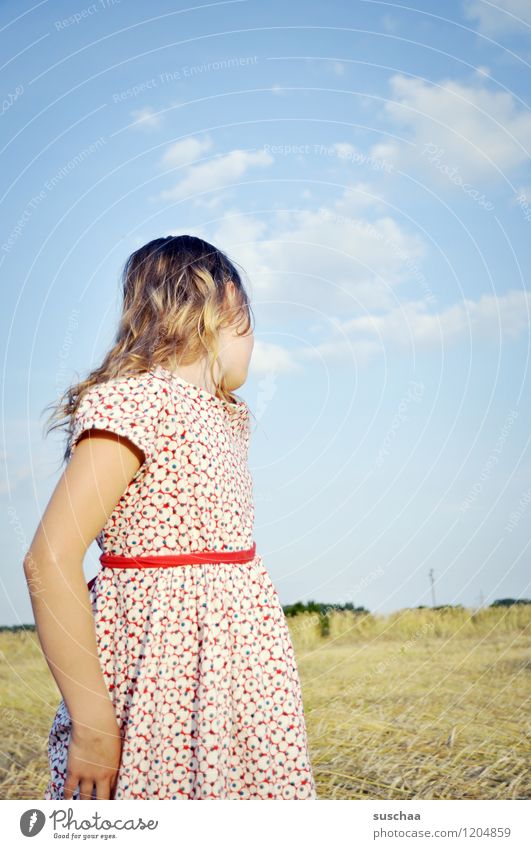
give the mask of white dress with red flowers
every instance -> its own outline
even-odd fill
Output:
[[[114,799],[317,799],[310,761],[299,677],[289,631],[275,587],[258,553],[250,562],[188,564],[167,567],[101,568],[89,590],[102,671],[123,735],[122,755]],[[129,557],[252,548],[254,511],[248,456],[251,411],[245,402],[231,404],[159,365],[149,372],[117,377],[89,388],[75,413],[72,447],[85,429],[98,428],[129,438],[146,456],[96,540],[102,552]],[[44,799],[62,800],[72,720],[62,699],[51,726],[48,748],[50,775]]]

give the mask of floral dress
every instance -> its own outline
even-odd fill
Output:
[[[317,799],[310,761],[300,683],[290,635],[277,592],[259,554],[250,561],[120,569],[102,566],[89,586],[101,667],[123,736],[121,761],[113,799]],[[141,449],[145,457],[96,540],[102,552],[129,557],[252,548],[254,512],[248,457],[251,412],[244,401],[231,404],[159,365],[150,371],[118,377],[88,388],[75,415],[71,451],[82,432],[94,427],[124,436]],[[48,748],[50,776],[43,798],[62,800],[72,720],[62,699],[50,729]],[[72,799],[80,799],[78,786]]]

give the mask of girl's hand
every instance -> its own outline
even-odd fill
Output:
[[[105,800],[112,799],[121,757],[122,741],[119,726],[114,713],[101,714],[95,714],[94,721],[81,726],[73,722],[68,752],[67,771],[64,787],[64,799],[72,799],[73,794],[79,783],[80,799],[89,799]],[[96,788],[96,794],[93,798],[93,784]]]

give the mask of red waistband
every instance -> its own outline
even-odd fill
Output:
[[[256,541],[250,548],[243,550],[205,550],[198,552],[181,553],[174,555],[151,555],[132,557],[102,553],[99,558],[102,566],[121,569],[126,568],[152,567],[161,568],[182,565],[206,563],[220,563],[244,562],[254,559],[256,551]]]

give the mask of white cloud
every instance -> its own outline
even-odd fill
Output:
[[[259,329],[268,312],[278,324],[279,313],[304,340],[289,349],[256,341],[252,367],[256,372],[289,371],[305,362],[326,359],[340,362],[350,358],[363,363],[383,354],[419,350],[442,350],[446,346],[486,339],[497,345],[515,338],[530,328],[531,292],[513,289],[501,295],[485,294],[476,300],[464,298],[436,312],[436,299],[428,300],[428,291],[421,288],[422,261],[427,251],[424,241],[416,234],[410,234],[389,214],[382,200],[371,194],[369,185],[361,184],[345,190],[335,202],[316,210],[286,210],[274,212],[266,225],[262,217],[242,213],[236,209],[228,210],[214,232],[199,233],[235,258],[245,271],[244,281],[249,281],[251,298]]]
[[[267,218],[227,208],[214,229],[198,233],[236,259],[248,286],[255,315],[262,320],[282,314],[282,320],[301,322],[300,339],[312,328],[311,339],[288,351],[281,345],[256,341],[252,368],[260,374],[277,367],[279,371],[291,370],[310,358],[327,357],[343,359],[353,354],[364,362],[388,350],[436,349],[465,340],[487,336],[495,342],[510,339],[529,329],[530,293],[514,290],[502,295],[484,295],[477,300],[465,299],[436,312],[437,300],[423,283],[422,264],[428,249],[422,236],[409,230],[396,220],[370,184],[360,183],[346,187],[336,200],[308,210],[301,198],[301,209],[273,209]],[[229,154],[207,165],[219,163],[220,171],[206,175],[190,167],[178,191],[200,190],[206,180],[209,188],[233,170]],[[357,151],[349,142],[339,141],[332,145],[337,153],[350,154]],[[250,163],[239,160],[236,170],[244,170]]]
[[[330,145],[330,149],[334,151],[339,158],[345,158],[343,159],[353,158],[356,156],[360,157],[363,156],[362,152],[355,146],[349,142],[336,142]]]
[[[162,120],[160,115],[155,113],[154,110],[149,107],[145,107],[139,110],[133,110],[131,114],[135,120],[132,126],[137,126],[143,128],[155,129],[161,126]]]
[[[382,16],[381,22],[384,30],[388,32],[395,32],[398,28],[398,21],[393,15],[386,14]]]
[[[416,146],[412,147],[408,144],[389,143],[386,158],[399,158],[406,166],[415,167],[421,160],[418,151],[428,144],[434,144],[442,150],[444,164],[462,169],[464,179],[468,180],[472,177],[494,176],[507,170],[515,168],[528,161],[531,144],[531,115],[509,92],[488,90],[480,81],[470,85],[451,79],[442,80],[438,85],[418,79],[396,74],[389,79],[394,100],[386,104],[385,111],[395,124],[407,127]],[[439,173],[426,161],[424,166],[435,174]],[[449,181],[442,173],[439,179]]]
[[[486,338],[494,344],[502,344],[530,329],[531,292],[524,290],[511,290],[503,295],[485,294],[477,300],[464,299],[438,312],[429,312],[425,300],[410,301],[383,314],[368,314],[337,323],[331,338],[311,348],[301,348],[297,353],[297,359],[327,358],[333,360],[340,360],[349,357],[365,362],[379,354],[390,354],[396,351],[439,350],[462,341],[479,341]]]
[[[34,480],[36,475],[35,468],[27,464],[23,464],[10,469],[8,477],[2,477],[0,480],[0,497],[11,495],[23,485]]]
[[[528,35],[531,34],[531,5],[529,0],[496,0],[492,3],[481,0],[465,0],[464,7],[465,17],[477,23],[479,29],[483,34],[495,37],[501,33],[514,32],[519,31]]]
[[[302,371],[301,366],[294,358],[292,352],[281,346],[273,343],[263,341],[259,338],[255,337],[250,366],[250,371],[254,374],[258,375],[274,373],[284,373]]]
[[[332,63],[332,69],[333,73],[337,76],[343,76],[346,71],[346,63],[336,61]]]
[[[194,137],[190,137],[180,140],[169,147],[164,154],[162,161],[163,164],[177,167],[188,164],[193,162],[212,147],[213,143],[211,138],[208,136],[202,139]]]
[[[248,213],[244,214],[238,209],[226,209],[224,214],[217,226],[215,236],[216,240],[215,244],[228,253],[238,257],[238,263],[245,267],[251,268],[255,271],[259,271],[260,257],[260,241],[264,236],[267,226],[262,217],[255,216]],[[208,241],[212,241],[212,232],[198,226],[195,231],[200,236]]]
[[[351,314],[358,309],[388,309],[397,302],[393,289],[402,283],[411,282],[426,251],[423,241],[417,234],[410,234],[389,215],[383,202],[371,192],[370,186],[361,183],[345,190],[335,202],[317,209],[278,211],[271,212],[268,230],[261,221],[233,211],[227,215],[208,240],[232,252],[247,272],[252,283],[252,298],[261,304],[278,303],[277,308],[296,317],[311,311],[318,316],[323,313]]]
[[[214,191],[222,187],[230,188],[232,182],[241,179],[250,168],[257,166],[262,167],[270,165],[273,161],[272,156],[265,151],[248,151],[236,149],[198,165],[191,166],[186,172],[185,176],[172,188],[161,192],[158,198],[173,200],[177,200],[185,198],[197,199],[196,195],[206,192]]]
[[[388,141],[380,142],[372,146],[369,152],[369,156],[384,163],[389,163],[389,165],[393,167],[400,160],[400,147],[398,142],[390,140]]]
[[[513,201],[515,204],[518,200],[520,198],[524,199],[527,203],[531,203],[531,185],[526,185],[522,184],[516,189],[516,193]]]

